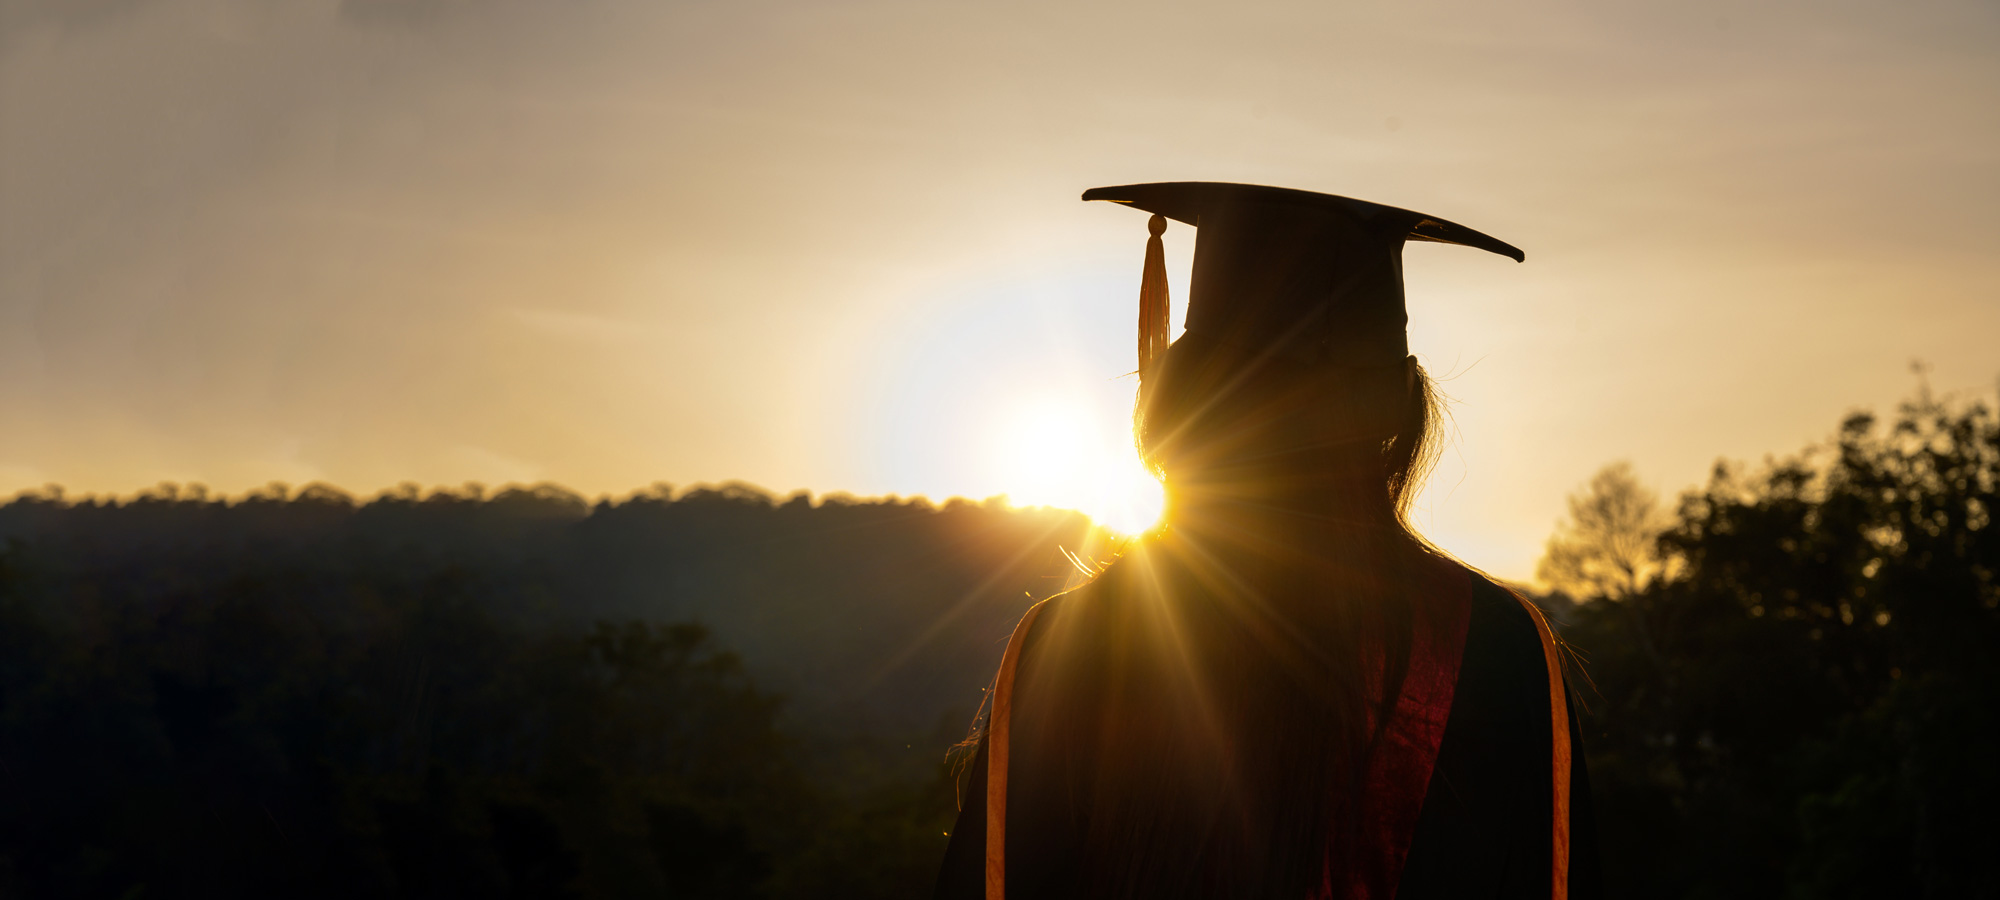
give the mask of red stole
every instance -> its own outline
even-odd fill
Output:
[[[1378,722],[1378,706],[1369,707],[1369,731],[1374,738],[1358,809],[1359,833],[1352,837],[1343,872],[1334,872],[1331,857],[1315,900],[1390,900],[1395,896],[1450,714],[1470,616],[1471,581],[1465,569],[1440,562],[1431,566],[1423,584],[1409,595],[1415,608],[1408,670],[1387,723]],[[1378,699],[1383,693],[1379,659],[1369,695]]]

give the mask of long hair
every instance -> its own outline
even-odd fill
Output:
[[[1307,897],[1342,881],[1343,853],[1362,828],[1359,800],[1377,723],[1386,720],[1407,670],[1414,625],[1405,591],[1431,550],[1407,525],[1407,508],[1432,448],[1436,396],[1422,371],[1330,369],[1184,336],[1150,375],[1134,420],[1141,450],[1169,487],[1166,529],[1068,602],[1053,623],[1036,680],[1056,679],[1043,732],[1078,749],[1067,788],[1084,809],[1084,895],[1115,897]]]

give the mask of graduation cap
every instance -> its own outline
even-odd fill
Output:
[[[1141,378],[1167,346],[1170,329],[1161,235],[1169,218],[1198,228],[1186,325],[1187,333],[1264,352],[1276,352],[1304,362],[1343,366],[1399,365],[1407,355],[1405,298],[1401,262],[1402,245],[1411,240],[1464,245],[1524,261],[1523,251],[1475,230],[1420,213],[1333,195],[1273,187],[1217,182],[1170,182],[1094,188],[1081,195],[1085,201],[1108,200],[1153,213],[1142,285],[1139,348]]]

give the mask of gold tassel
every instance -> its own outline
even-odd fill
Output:
[[[1138,328],[1138,369],[1141,391],[1145,391],[1154,363],[1166,350],[1170,342],[1170,305],[1164,258],[1162,235],[1167,226],[1167,218],[1154,214],[1147,225],[1150,235],[1147,245],[1142,279]]]

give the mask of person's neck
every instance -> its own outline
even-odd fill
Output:
[[[1217,467],[1169,485],[1170,505],[1165,518],[1170,527],[1192,534],[1204,534],[1272,549],[1324,547],[1328,538],[1339,533],[1395,527],[1383,480],[1321,465],[1317,466],[1259,466]]]

